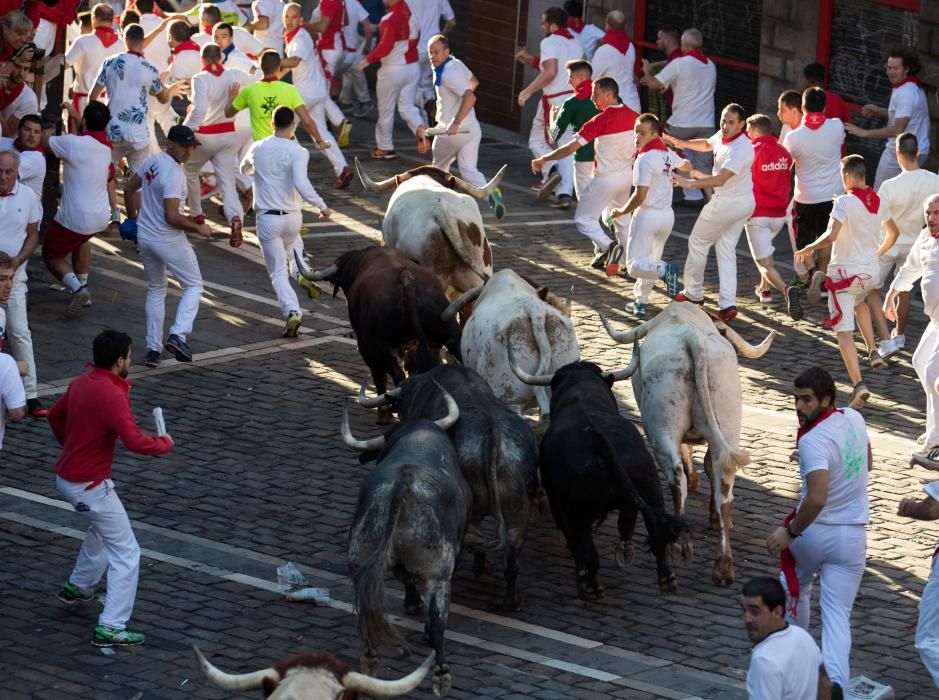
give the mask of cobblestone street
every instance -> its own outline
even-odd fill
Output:
[[[319,299],[307,301],[301,338],[281,339],[282,319],[249,221],[244,247],[232,250],[221,233],[212,241],[194,241],[207,289],[190,343],[196,361],[187,366],[166,358],[158,370],[143,368],[145,283],[138,254],[113,231],[93,242],[92,305],[78,321],[65,319],[66,293],[54,288],[38,254],[30,262],[30,315],[43,400],[50,406],[91,358],[91,339],[107,326],[127,331],[135,340],[132,400],[138,420],[150,431],[152,407],[161,406],[177,447],[165,458],[139,458],[119,448],[113,476],[144,554],[132,627],[148,635],[146,645],[105,655],[88,643],[100,604],[65,609],[54,596],[69,574],[83,536],[82,519],[58,496],[52,467],[60,451],[44,420],[8,425],[0,462],[0,580],[5,596],[0,611],[0,658],[5,700],[25,698],[228,698],[205,681],[190,649],[193,643],[226,672],[254,671],[303,648],[325,649],[358,667],[359,649],[345,556],[346,538],[361,479],[368,470],[338,437],[342,408],[367,373],[351,336],[344,299],[325,287]],[[606,598],[596,603],[577,599],[572,561],[552,520],[533,523],[521,559],[522,612],[502,612],[503,570],[497,557],[492,575],[473,577],[470,557],[462,555],[455,577],[448,640],[454,698],[552,699],[657,698],[725,700],[742,699],[750,649],[738,606],[740,584],[754,575],[777,573],[763,540],[796,503],[799,469],[787,459],[794,446],[796,422],[788,387],[799,370],[816,363],[833,371],[842,405],[850,393],[833,334],[816,324],[821,306],[800,323],[790,322],[782,301],[761,306],[751,292],[758,276],[742,236],[739,246],[738,332],[755,344],[774,329],[779,335],[762,360],[740,360],[744,408],[743,444],[754,461],[736,477],[733,539],[737,584],[721,589],[710,583],[715,537],[707,528],[708,480],[689,499],[688,521],[694,532],[695,558],[677,569],[678,593],[659,593],[652,555],[639,548],[630,568],[618,569],[613,559],[615,519],[602,524],[596,537]],[[915,302],[905,350],[882,372],[864,371],[873,396],[864,411],[874,448],[867,568],[854,610],[852,671],[893,687],[898,698],[937,697],[913,645],[917,608],[939,529],[895,516],[900,498],[920,494],[931,473],[907,464],[923,428],[925,399],[909,360],[925,325],[921,302]],[[481,205],[496,269],[513,268],[564,295],[573,283],[573,314],[583,357],[609,368],[625,366],[632,350],[609,339],[596,313],[603,310],[622,328],[635,324],[622,310],[632,284],[589,268],[592,247],[573,227],[572,215],[535,202],[527,150],[496,130],[485,131],[479,166],[489,177],[508,162],[505,198],[509,213],[500,223]],[[334,195],[325,158],[311,156],[312,179],[337,216],[322,224],[306,211],[306,247],[320,267],[344,251],[376,243],[387,196],[364,193],[359,182]],[[389,581],[395,622],[405,628],[413,655],[399,659],[390,649],[382,659],[381,678],[408,673],[427,654],[422,619],[403,617],[402,588]],[[313,584],[331,589],[328,605],[286,602],[276,588],[276,566],[295,561]],[[363,163],[376,180],[421,162],[410,136],[398,131],[398,161]],[[694,212],[680,209],[665,258],[683,263]],[[347,154],[367,159],[373,124],[359,121]],[[378,434],[372,413],[353,407],[353,433]],[[615,384],[624,416],[639,417],[629,381]],[[790,244],[780,235],[776,254],[786,280],[792,276]],[[708,264],[708,294],[716,300],[716,263]],[[433,698],[428,679],[413,697]],[[660,310],[667,298],[656,292],[650,311]],[[168,316],[180,293],[171,286]],[[820,634],[816,603],[811,632]],[[221,222],[213,203],[205,211]]]

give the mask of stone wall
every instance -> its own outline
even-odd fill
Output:
[[[756,103],[759,110],[770,115],[775,115],[778,96],[785,89],[802,84],[802,68],[807,64],[815,61],[818,27],[818,0],[772,0],[763,2],[760,61],[760,76]]]

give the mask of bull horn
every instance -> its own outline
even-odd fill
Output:
[[[352,435],[349,424],[348,405],[344,406],[343,418],[341,426],[341,433],[343,440],[347,446],[358,451],[364,452],[382,449],[385,445],[385,439],[383,435],[365,440],[358,440]]]
[[[618,331],[614,329],[609,321],[601,311],[599,315],[604,327],[611,338],[620,343],[630,343],[644,337],[648,332],[651,325],[652,321],[647,321],[627,331]]]
[[[245,674],[229,674],[222,671],[213,665],[206,659],[197,646],[193,644],[193,651],[204,674],[211,683],[223,689],[241,691],[261,688],[264,680],[268,678],[277,683],[281,677],[273,667]]]
[[[723,322],[717,321],[716,325],[739,354],[748,359],[757,359],[766,354],[773,342],[777,334],[775,331],[771,331],[767,337],[757,346],[752,345]]]
[[[508,165],[504,165],[494,177],[483,187],[477,187],[456,176],[452,176],[455,183],[460,191],[481,200],[485,200],[491,195],[493,191],[499,187],[506,171]]]
[[[464,306],[476,300],[480,295],[483,290],[483,284],[465,292],[452,301],[441,314],[441,320],[446,321],[451,321]]]
[[[442,393],[447,406],[448,412],[444,418],[439,419],[434,422],[440,429],[445,431],[452,427],[458,421],[460,413],[458,406],[452,396],[444,387],[434,380],[434,384],[439,388]]]
[[[378,679],[353,671],[346,673],[341,680],[341,684],[345,689],[376,698],[388,698],[400,696],[410,692],[420,685],[433,663],[435,656],[433,652],[425,659],[423,664],[408,675],[400,679],[392,681]]]
[[[507,345],[507,349],[508,359],[511,369],[520,380],[526,384],[538,386],[548,386],[550,385],[554,375],[533,375],[526,372],[519,367],[515,359],[511,345]]]
[[[400,398],[402,391],[401,387],[397,387],[380,395],[372,399],[366,398],[366,388],[368,380],[366,379],[361,383],[358,400],[360,405],[367,408],[375,408],[387,405],[393,399]]]
[[[363,186],[367,191],[379,193],[395,188],[398,184],[397,175],[380,182],[375,182],[367,173],[357,157],[355,159],[355,171]]]
[[[631,360],[627,367],[611,372],[607,376],[614,382],[621,381],[630,378],[639,367],[639,361],[640,355],[638,338],[634,342]]]
[[[337,265],[332,265],[322,270],[316,271],[311,270],[306,264],[297,250],[294,250],[294,256],[299,274],[306,279],[316,281],[321,281],[335,274],[338,270]]]

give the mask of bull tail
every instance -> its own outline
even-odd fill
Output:
[[[453,226],[441,221],[440,223],[441,229],[459,259],[485,282],[490,278],[491,272],[486,269],[491,267],[491,248],[483,230],[473,222],[467,222],[460,220],[456,225],[457,230],[453,230]],[[476,246],[481,251],[481,255],[474,255]],[[490,263],[486,264],[487,250]]]
[[[490,429],[486,438],[489,443],[487,473],[487,485],[491,506],[495,516],[497,527],[498,546],[504,549],[508,541],[505,522],[500,501],[498,473],[501,449],[499,441]]]
[[[419,318],[414,277],[410,271],[406,269],[399,274],[399,282],[403,292],[408,315],[414,335],[418,340],[416,358],[417,372],[423,372],[428,371],[438,364],[431,350]]]
[[[395,530],[405,495],[415,484],[416,476],[413,470],[406,468],[399,475],[389,495],[388,515],[381,534],[381,540],[373,552],[352,575],[354,590],[354,606],[357,617],[357,628],[359,636],[365,646],[376,649],[385,644],[407,647],[406,643],[398,629],[388,621],[384,611],[385,593],[384,575],[391,562],[391,549]]]
[[[547,317],[544,304],[540,303],[530,304],[529,319],[534,339],[539,355],[539,364],[535,374],[540,375],[549,374],[553,359],[552,347],[548,338],[546,329]],[[534,390],[542,415],[549,414],[550,405],[546,388],[538,385]]]

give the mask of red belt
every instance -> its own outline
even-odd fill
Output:
[[[795,567],[796,561],[789,547],[781,549],[780,556],[780,565],[781,571],[785,579],[788,596],[787,611],[792,618],[795,619],[797,606],[800,596],[800,589]],[[798,511],[794,510],[788,514],[784,520],[783,527],[788,527],[795,517]]]
[[[88,97],[88,93],[73,92],[72,93],[72,104],[75,110],[78,114],[78,120],[80,121],[82,114],[79,103],[81,97]],[[70,131],[77,132],[78,128],[78,123],[70,118]]]
[[[201,134],[212,135],[235,132],[235,124],[232,120],[228,122],[222,122],[214,124],[204,125],[199,127],[196,132]]]
[[[827,277],[824,285],[833,297],[835,310],[832,316],[826,319],[822,319],[822,323],[830,328],[834,328],[840,321],[843,316],[843,311],[837,297],[836,292],[850,287],[856,280],[869,278],[869,275],[852,275],[848,277],[844,277],[841,271],[842,277],[840,280],[835,280],[831,277]]]
[[[541,100],[543,112],[544,130],[545,141],[550,145],[551,141],[549,134],[550,108],[549,100],[560,96],[574,94],[572,90],[568,90],[550,94],[542,93]]]

